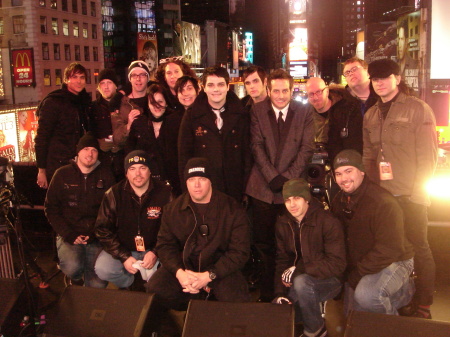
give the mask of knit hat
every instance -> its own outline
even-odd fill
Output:
[[[193,177],[199,176],[201,177],[205,177],[211,180],[211,170],[209,162],[206,158],[194,157],[196,158],[191,158],[187,163],[184,171],[184,175],[185,181],[190,178]]]
[[[371,80],[373,78],[386,78],[390,76],[392,74],[396,75],[400,75],[400,68],[398,64],[392,60],[390,59],[380,59],[382,60],[377,60],[370,63],[368,67],[368,72],[370,76]]]
[[[309,202],[311,200],[311,196],[309,184],[302,178],[296,178],[288,181],[284,183],[282,193],[284,200],[285,200],[291,197],[301,197],[305,199],[305,200]]]
[[[114,70],[106,68],[101,70],[98,76],[98,83],[99,83],[103,80],[108,79],[112,81],[116,86],[118,86],[118,82],[116,74]]]
[[[128,168],[136,164],[142,164],[150,168],[150,157],[147,152],[146,152],[142,150],[135,150],[131,152],[125,157],[124,164],[124,168],[126,173],[128,169]]]
[[[98,150],[97,151],[100,149],[98,141],[92,132],[88,132],[82,137],[81,137],[77,145],[77,149],[76,147],[77,153],[78,153],[83,149],[86,147],[92,147]]]
[[[143,70],[147,73],[148,77],[149,80],[150,76],[150,71],[145,61],[137,60],[138,61],[134,61],[129,65],[128,70],[128,78],[130,81],[130,77],[134,70],[138,69],[142,69]]]
[[[333,164],[334,170],[342,166],[351,166],[355,167],[360,170],[360,171],[365,172],[365,170],[362,161],[362,157],[360,153],[355,150],[351,149],[347,149],[338,153],[335,158]]]

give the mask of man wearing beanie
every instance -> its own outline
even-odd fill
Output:
[[[101,246],[94,234],[94,227],[99,207],[105,191],[114,184],[114,178],[109,168],[101,165],[98,159],[99,143],[92,133],[88,133],[79,140],[77,147],[78,155],[73,162],[58,169],[51,180],[47,193],[44,206],[47,219],[57,234],[57,249],[60,268],[65,275],[75,282],[84,280],[85,286],[101,288],[106,287],[107,283],[99,279],[95,273],[94,267],[97,257],[101,250]]]
[[[132,90],[129,95],[122,96],[122,94],[118,92],[109,107],[114,111],[111,116],[114,144],[123,149],[132,124],[137,117],[141,114],[148,115],[149,111],[147,92],[147,85],[150,79],[150,72],[147,64],[143,61],[138,60],[131,63],[128,68],[128,80],[130,81]],[[119,106],[115,106],[118,99],[120,99],[120,103]]]
[[[413,248],[404,235],[403,214],[397,201],[390,193],[371,181],[365,174],[361,155],[354,150],[343,150],[334,158],[334,170],[336,181],[341,190],[334,199],[332,205],[332,212],[343,222],[345,231],[347,248],[346,293],[345,299],[346,313],[353,310],[390,314],[398,314],[398,309],[408,304],[412,298],[414,291],[414,284],[410,276],[413,270]]]
[[[164,208],[163,216],[156,249],[162,265],[154,275],[147,285],[147,291],[156,294],[157,298],[164,307],[177,310],[186,310],[190,299],[207,299],[210,295],[220,301],[235,302],[243,302],[249,300],[247,283],[241,271],[249,257],[250,249],[250,239],[249,226],[246,214],[241,205],[233,198],[215,189],[211,183],[211,166],[207,159],[194,157],[187,162],[184,172],[184,176],[188,190]]]
[[[145,282],[150,275],[149,270],[157,267],[158,257],[155,251],[156,238],[160,225],[163,206],[171,200],[171,188],[162,182],[151,179],[150,163],[151,159],[147,153],[140,150],[130,152],[125,158],[124,163],[126,178],[112,187],[107,191],[100,207],[95,227],[95,233],[102,245],[104,250],[100,253],[95,266],[95,270],[100,279],[114,283],[118,288],[126,288],[132,285],[134,281],[134,275],[140,270]]]
[[[114,144],[111,120],[111,112],[109,104],[112,98],[116,94],[118,83],[116,74],[113,69],[104,69],[100,71],[98,78],[98,85],[97,89],[99,93],[98,98],[93,102],[92,111],[94,125],[93,129],[100,146],[100,160],[106,165],[110,165],[116,177],[116,180],[121,180],[123,177],[123,153],[118,146]]]
[[[346,266],[346,259],[344,235],[341,223],[328,211],[324,210],[323,205],[310,194],[310,187],[304,179],[299,178],[290,180],[284,183],[282,192],[286,208],[282,216],[278,218],[275,229],[277,246],[275,282],[275,298],[272,302],[279,304],[292,303],[300,315],[304,328],[303,336],[314,337],[323,337],[328,336],[321,310],[320,303],[337,296],[341,292],[343,274]]]
[[[396,197],[403,211],[406,236],[413,246],[415,255],[414,260],[417,277],[416,282],[417,291],[414,298],[415,311],[413,316],[421,318],[431,318],[430,306],[433,302],[435,275],[435,263],[428,243],[427,234],[428,225],[427,208],[430,204],[430,199],[426,189],[426,183],[433,175],[437,162],[437,141],[435,116],[430,106],[421,100],[409,94],[409,89],[401,78],[399,65],[392,60],[384,59],[370,63],[368,70],[375,91],[380,97],[379,101],[365,114],[363,125],[363,161],[369,177]]]

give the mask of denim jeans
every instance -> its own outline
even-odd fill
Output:
[[[415,290],[414,282],[410,276],[413,270],[414,263],[412,258],[407,260],[393,263],[379,272],[380,273],[365,275],[359,282],[354,291],[350,287],[346,286],[345,307],[346,315],[351,310],[363,311],[396,315],[398,314],[398,309],[408,304],[411,300],[414,294]]]
[[[134,281],[134,275],[130,273],[124,268],[123,263],[119,260],[112,257],[108,252],[102,251],[98,257],[95,266],[95,271],[100,279],[110,282],[114,284],[119,288],[124,288],[128,287],[132,285]],[[133,257],[137,260],[143,260],[144,256],[150,250],[144,252],[132,251],[131,253]]]
[[[104,288],[107,286],[107,282],[101,280],[95,273],[94,268],[97,258],[102,249],[100,243],[96,242],[84,245],[82,244],[70,244],[64,241],[62,237],[58,236],[56,242],[60,268],[63,273],[75,281],[84,278],[85,287]]]
[[[341,290],[342,284],[336,277],[320,280],[313,277],[307,274],[302,274],[295,277],[289,291],[289,297],[296,307],[296,312],[299,311],[306,332],[313,333],[319,330],[323,326],[324,322],[322,315],[320,303],[333,298],[337,296]]]

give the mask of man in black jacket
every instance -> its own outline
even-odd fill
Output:
[[[92,134],[88,133],[80,139],[77,148],[78,155],[75,161],[58,169],[55,173],[49,186],[45,202],[45,212],[49,222],[57,234],[57,249],[62,272],[75,281],[81,280],[84,275],[84,283],[86,286],[102,288],[108,284],[97,277],[94,270],[95,261],[102,248],[94,234],[94,226],[100,204],[104,194],[114,183],[114,179],[110,170],[98,161],[99,143]]]
[[[129,287],[134,281],[134,274],[140,271],[145,282],[152,275],[151,270],[156,269],[158,257],[155,251],[156,239],[160,224],[163,206],[171,200],[171,188],[164,183],[151,178],[149,155],[145,151],[138,150],[130,152],[126,157],[124,163],[126,178],[107,191],[100,207],[95,227],[95,234],[103,246],[104,251],[100,253],[95,266],[96,273],[103,280],[110,281],[120,288]]]
[[[405,237],[402,210],[397,201],[390,193],[368,179],[365,175],[361,154],[354,150],[343,150],[335,157],[334,166],[336,181],[341,190],[336,196],[332,204],[332,211],[343,222],[346,235],[347,252],[348,258],[346,299],[347,311],[351,309],[388,314],[397,314],[399,308],[405,306],[411,301],[414,291],[414,285],[410,276],[413,269],[413,250],[411,245]]]
[[[185,310],[190,299],[200,298],[205,299],[212,294],[218,301],[237,302],[249,301],[249,295],[246,281],[241,271],[249,257],[250,249],[250,237],[248,221],[244,210],[237,201],[223,193],[212,188],[211,179],[211,169],[206,158],[191,158],[187,163],[184,173],[188,190],[170,204],[165,206],[156,249],[162,265],[146,285],[149,292],[155,293],[165,307],[180,310]]]
[[[41,188],[47,188],[53,174],[60,167],[69,163],[77,154],[76,147],[79,140],[85,133],[91,129],[89,117],[89,110],[91,103],[91,96],[85,91],[86,79],[86,70],[80,63],[72,63],[64,70],[64,82],[61,89],[56,90],[47,95],[40,104],[37,111],[39,118],[37,132],[35,139],[35,144],[36,158],[38,170],[37,183]]]
[[[211,180],[214,188],[231,196],[240,202],[243,198],[245,185],[251,166],[251,160],[249,139],[250,135],[249,128],[249,117],[235,93],[229,90],[229,75],[226,69],[217,66],[205,69],[203,76],[203,86],[204,92],[200,93],[193,104],[184,115],[180,127],[178,142],[180,180],[183,176],[183,170],[188,160],[193,157],[203,157],[208,159],[211,164]],[[181,181],[182,187],[185,191],[185,181]]]
[[[283,195],[287,212],[277,219],[276,228],[277,250],[275,280],[275,291],[276,297],[272,303],[294,303],[301,316],[304,327],[304,336],[315,337],[323,337],[328,336],[320,308],[320,302],[328,300],[338,295],[342,285],[342,276],[346,265],[345,246],[343,230],[340,222],[329,211],[325,211],[322,204],[316,199],[311,197],[309,185],[303,178],[289,180],[283,187]]]

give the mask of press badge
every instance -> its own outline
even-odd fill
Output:
[[[392,170],[391,163],[387,162],[380,162],[379,166],[380,176],[380,180],[392,180],[393,178],[393,174]]]
[[[138,235],[139,236],[135,236],[135,240],[136,248],[137,251],[145,251],[145,246],[143,237]]]

